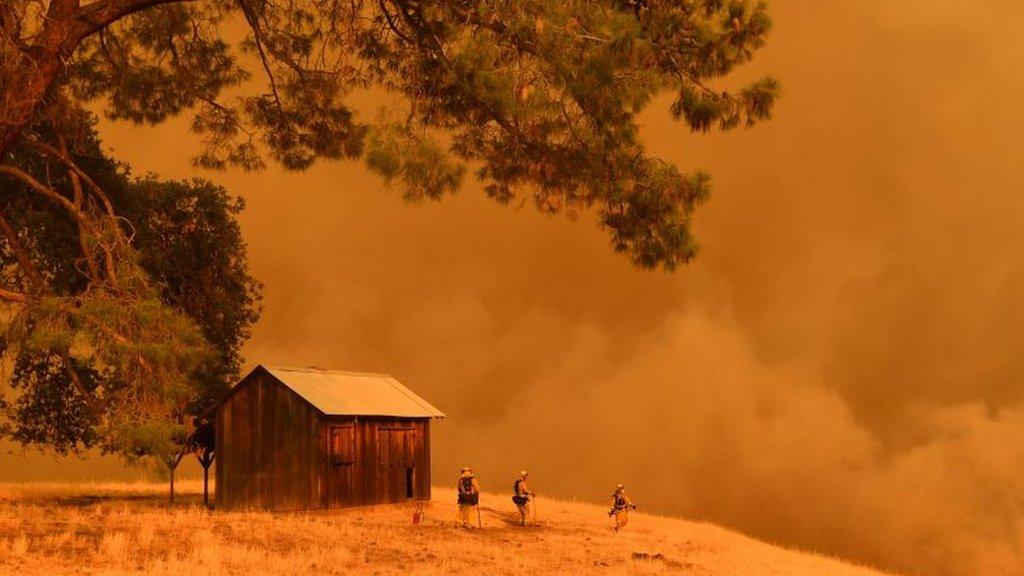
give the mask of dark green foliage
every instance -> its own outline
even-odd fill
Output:
[[[406,126],[399,124],[380,124],[371,134],[367,142],[366,165],[382,176],[388,185],[397,180],[401,182],[405,200],[416,201],[426,199],[439,200],[444,194],[457,192],[466,171],[462,165],[452,162],[443,148],[427,134],[415,134]]]
[[[164,303],[185,313],[196,323],[214,354],[202,362],[192,376],[198,388],[190,399],[190,414],[200,414],[222,395],[237,376],[241,365],[240,347],[251,334],[251,328],[259,316],[259,285],[249,272],[244,242],[235,217],[245,208],[244,200],[231,196],[223,188],[202,180],[186,182],[165,182],[149,177],[132,183],[123,197],[115,199],[122,215],[132,224],[142,267],[161,288],[161,298]]]
[[[240,364],[239,350],[259,314],[259,286],[248,271],[243,240],[235,218],[245,204],[209,182],[161,182],[154,178],[134,179],[123,167],[104,157],[93,134],[75,158],[103,187],[134,242],[114,259],[118,280],[117,289],[95,284],[83,270],[79,233],[70,215],[50,209],[48,202],[23,186],[5,186],[0,208],[46,283],[39,294],[5,323],[3,357],[13,362],[10,385],[16,395],[4,405],[7,433],[20,443],[44,446],[65,454],[95,446],[133,458],[158,454],[163,460],[183,447],[182,435],[195,415],[201,414],[235,380]],[[38,291],[20,267],[10,241],[0,235],[0,269],[8,273],[3,285]],[[21,163],[28,171],[55,180],[66,177],[66,172],[20,149]]]
[[[19,395],[4,409],[10,412],[13,428],[10,432],[11,439],[24,445],[36,445],[45,446],[58,453],[65,454],[94,446],[99,440],[95,427],[99,424],[99,420],[72,388],[65,370],[65,360],[59,355],[27,352],[19,355],[15,358],[10,380],[11,386]],[[87,391],[92,392],[96,390],[100,376],[96,371],[82,366],[77,366],[81,380]]]
[[[613,246],[616,251],[630,253],[640,266],[653,267],[660,264],[670,270],[681,263],[686,263],[696,255],[697,247],[689,231],[690,210],[679,211],[681,206],[696,206],[707,198],[710,176],[699,172],[689,176],[681,176],[675,167],[652,160],[646,169],[650,186],[623,197],[619,203],[612,203],[608,209],[602,211],[602,223],[613,231]]]
[[[237,85],[249,77],[230,54],[230,46],[220,38],[218,27],[222,24],[224,12],[216,9],[204,10],[202,20],[197,19],[194,12],[186,6],[173,4],[138,13],[120,27],[103,31],[84,42],[70,69],[69,86],[75,95],[86,100],[103,95],[109,99],[105,112],[112,118],[129,120],[139,123],[157,123],[192,106],[197,102],[213,98],[223,90]]]
[[[707,196],[708,178],[660,168],[641,143],[636,117],[659,93],[675,93],[671,112],[695,131],[727,130],[768,119],[780,86],[770,77],[728,91],[710,84],[750,60],[764,43],[771,26],[765,3],[748,0],[484,0],[356,0],[348,3],[323,0],[209,0],[153,7],[111,25],[84,41],[71,63],[69,81],[80,99],[106,98],[111,116],[155,123],[190,109],[194,115],[192,127],[205,144],[195,163],[208,168],[261,168],[268,156],[288,168],[304,169],[320,158],[365,158],[369,167],[405,189],[407,199],[439,198],[457,189],[470,166],[496,201],[528,200],[544,212],[575,214],[594,207],[617,248],[642,267],[670,267],[693,258],[697,245],[689,228],[692,211]],[[370,88],[383,94],[385,123],[363,123],[348,102],[355,90]],[[247,24],[240,55],[229,49],[223,29],[230,15]],[[266,79],[263,90],[252,93],[245,80],[256,73]]]

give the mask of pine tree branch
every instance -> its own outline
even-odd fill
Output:
[[[517,34],[509,34],[509,27],[498,19],[484,19],[477,12],[454,5],[451,9],[466,21],[478,27],[491,31],[497,36],[509,41],[513,47],[521,53],[536,58],[540,58],[536,43],[526,36]],[[581,100],[577,94],[569,92],[569,96],[585,117],[589,118],[594,127],[603,134],[607,136],[607,130],[594,119],[594,115],[589,111],[586,103]],[[576,35],[577,37],[607,43],[606,39],[585,35]],[[492,110],[487,110],[493,118],[498,121],[498,114]],[[508,131],[508,125],[499,123]],[[562,109],[564,116],[566,113],[564,103]],[[473,97],[476,101],[481,102],[478,98]],[[572,130],[575,137],[575,130]]]
[[[81,182],[84,181],[91,191],[100,201],[115,231],[119,231],[116,212],[110,199],[94,179],[78,166],[69,153],[66,142],[63,136],[58,136],[60,148],[56,148],[44,142],[29,138],[23,139],[29,146],[64,164],[68,170],[76,195],[82,195]],[[86,226],[83,219],[80,228],[80,244],[93,278],[99,281],[100,275],[98,267],[88,250],[84,236],[85,231],[88,227],[91,233],[96,234],[96,230],[91,230],[92,226]],[[118,276],[113,254],[109,247],[101,243],[100,246],[104,254],[104,265],[108,278],[115,286],[118,282]],[[59,129],[55,125],[54,130],[59,134]]]
[[[271,66],[263,44],[263,32],[259,23],[258,17],[249,5],[246,0],[236,0],[241,9],[246,20],[253,33],[254,42],[263,68],[267,75],[273,97],[277,108],[282,117],[284,116],[283,107],[275,76]]]
[[[116,219],[116,213],[112,203],[109,198],[99,185],[83,170],[74,161],[69,152],[65,141],[61,136],[60,141],[60,149],[54,147],[41,141],[30,138],[24,140],[28,145],[40,151],[65,165],[67,169],[85,183],[102,204],[108,216]]]
[[[44,288],[43,279],[29,257],[27,252],[22,245],[15,231],[10,225],[4,216],[2,211],[0,211],[0,230],[6,237],[11,248],[20,267],[33,286],[36,291],[41,292]]]
[[[96,279],[101,277],[100,269],[88,246],[86,238],[86,228],[80,225],[78,228],[78,238],[79,246],[87,265],[90,277]],[[74,169],[68,168],[68,172],[69,178],[72,184],[74,195],[74,202],[81,210],[84,200],[84,193],[79,175]],[[31,140],[26,140],[31,145],[35,146],[51,156],[61,160],[65,157],[69,157],[64,139],[61,137],[62,150],[63,154],[60,155],[56,154],[56,150],[49,151],[47,148],[39,148],[44,144],[35,142]]]
[[[429,33],[422,24],[422,22],[416,20],[411,14],[416,12],[410,8],[407,0],[391,0],[408,26],[415,32],[420,46],[430,51],[433,55],[450,69],[452,64],[446,53],[440,40],[434,35]],[[466,92],[466,97],[473,101],[487,116],[512,136],[522,141],[529,140],[513,122],[496,110],[488,103],[473,92]]]
[[[394,20],[390,12],[385,5],[383,0],[378,0],[379,7],[384,16],[389,27],[399,38],[408,44],[414,43],[398,29]]]
[[[97,399],[93,394],[86,390],[77,372],[72,366],[72,361],[69,354],[65,353],[61,355],[65,369],[76,391],[83,399],[90,411],[98,418],[102,418],[104,412]]]
[[[8,165],[0,165],[0,174],[6,174],[15,178],[27,185],[33,190],[56,203],[67,211],[77,223],[81,233],[87,231],[99,238],[99,234],[94,229],[92,223],[81,207],[57,192],[52,188],[41,183],[32,176],[19,168]],[[111,282],[116,282],[117,276],[114,254],[107,245],[100,243],[100,247],[103,251],[105,268]],[[90,272],[95,274],[92,280],[101,281],[98,270],[93,262],[89,262]],[[84,239],[80,238],[80,244],[87,261],[91,258]],[[87,181],[99,189],[95,182],[74,165],[78,172],[86,177]],[[39,143],[31,140],[25,140],[38,149]],[[59,152],[54,150],[57,158],[61,160]]]
[[[107,27],[121,19],[140,11],[160,5],[190,2],[195,2],[200,0],[103,0],[83,6],[73,15],[77,25],[76,36],[79,41]]]
[[[28,173],[14,166],[4,164],[0,164],[0,174],[5,174],[18,180],[27,185],[33,190],[56,203],[67,211],[78,222],[84,222],[85,218],[84,214],[73,202],[57,192],[53,189],[41,183]]]

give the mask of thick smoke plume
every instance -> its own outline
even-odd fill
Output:
[[[979,576],[1024,574],[1024,407],[1022,403],[1024,295],[1024,182],[1020,161],[1024,121],[1024,38],[1018,30],[1024,7],[1016,1],[771,1],[776,27],[770,45],[749,73],[774,72],[786,90],[775,120],[748,133],[691,137],[658,106],[645,117],[645,136],[653,150],[687,168],[706,167],[716,176],[716,194],[697,217],[704,248],[696,264],[673,275],[633,271],[585,217],[574,224],[493,206],[472,189],[442,203],[409,208],[357,166],[321,166],[306,174],[221,175],[219,179],[250,202],[243,222],[257,274],[266,282],[266,314],[247,352],[250,361],[392,372],[445,410],[450,418],[436,425],[435,482],[448,482],[461,464],[476,466],[485,488],[509,490],[514,470],[530,469],[533,487],[554,496],[604,500],[616,482],[625,482],[644,509],[715,521],[769,540],[838,555],[911,574]],[[138,168],[178,177],[190,174],[182,125],[145,133],[150,147],[129,145],[140,132],[105,124],[106,140]]]

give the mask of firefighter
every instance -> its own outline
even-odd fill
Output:
[[[611,509],[608,516],[614,516],[615,520],[615,525],[614,530],[617,532],[628,524],[628,512],[630,509],[635,510],[637,508],[632,502],[627,495],[622,484],[618,484],[615,491],[612,496]]]
[[[465,466],[461,471],[460,477],[457,483],[458,497],[459,518],[462,526],[465,528],[471,527],[471,513],[474,508],[477,508],[478,524],[480,524],[479,509],[478,509],[480,489],[479,484],[475,478],[472,470]]]
[[[517,476],[514,482],[512,499],[516,506],[520,514],[521,520],[521,525],[525,525],[527,519],[529,514],[534,494],[529,491],[527,484],[528,472],[522,470]]]

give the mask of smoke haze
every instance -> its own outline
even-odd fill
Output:
[[[687,169],[706,168],[715,176],[714,196],[696,215],[703,250],[694,264],[673,274],[638,272],[612,250],[589,216],[574,223],[494,206],[474,185],[439,204],[406,205],[358,165],[319,165],[307,173],[211,174],[249,202],[242,221],[256,273],[264,283],[266,311],[246,352],[249,362],[391,372],[449,415],[435,427],[435,482],[447,482],[461,464],[474,466],[485,489],[510,489],[513,471],[530,469],[534,489],[553,496],[603,499],[622,481],[643,509],[714,521],[762,538],[920,575],[1024,575],[1024,357],[1020,354],[1024,309],[1024,200],[1020,145],[1024,136],[1024,38],[1018,30],[1024,6],[1011,1],[924,0],[770,1],[776,26],[767,48],[743,74],[774,73],[785,88],[775,119],[750,132],[694,137],[668,118],[664,101],[644,116],[645,139],[653,151]],[[100,128],[108,144],[140,172],[152,170],[170,178],[191,176],[184,123],[144,131],[107,123]],[[18,458],[0,455],[8,478]]]

